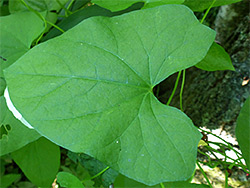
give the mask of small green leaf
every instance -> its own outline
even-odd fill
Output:
[[[205,9],[209,8],[213,1],[214,0],[186,0],[183,4],[187,6],[194,11],[200,12],[205,10]],[[238,2],[243,1],[241,0],[216,0],[216,1],[213,6],[214,7],[225,5],[227,5]]]
[[[7,69],[5,73],[11,99],[16,107],[27,121],[40,133],[60,145],[74,152],[87,154],[94,157],[122,174],[149,185],[153,185],[165,181],[186,181],[192,174],[195,167],[197,148],[201,135],[192,122],[184,113],[177,109],[160,103],[153,93],[153,88],[159,83],[174,73],[193,66],[203,59],[215,38],[215,32],[198,22],[192,11],[185,6],[179,5],[166,5],[138,11],[111,18],[103,17],[96,17],[87,19],[62,35],[37,46]]]
[[[237,120],[236,133],[236,137],[238,142],[244,158],[249,169],[250,169],[250,97],[248,97],[248,98],[245,102],[241,110]]]
[[[13,13],[11,14],[18,12],[26,11],[29,9],[21,2],[23,1],[30,7],[35,10],[39,12],[46,11],[51,11],[55,10],[56,11],[60,10],[65,3],[69,1],[67,0],[9,0],[9,5],[10,13]]]
[[[57,181],[60,185],[61,187],[72,188],[84,188],[83,184],[81,182],[77,177],[70,173],[66,172],[59,172],[57,176]]]
[[[149,8],[162,5],[171,4],[181,4],[185,1],[183,0],[124,0],[126,1],[122,0],[109,1],[105,0],[92,0],[92,2],[100,6],[110,10],[113,11],[117,11],[125,9],[136,3],[140,2],[144,2],[144,8]]]
[[[40,187],[50,187],[53,181],[56,177],[60,164],[60,151],[59,147],[43,137],[33,142],[16,151],[12,153],[12,157],[13,159],[21,169],[29,180],[36,185]]]
[[[36,39],[42,32],[44,28],[42,20],[35,14],[31,12],[24,12],[15,14],[8,16],[0,17],[0,25],[1,23],[0,32],[0,39],[1,43],[0,52],[0,77],[3,77],[3,70],[9,66],[29,50],[34,39]]]
[[[1,96],[0,99],[0,126],[3,127],[9,126],[9,130],[5,128],[6,134],[3,134],[1,139],[0,140],[0,156],[1,156],[19,149],[24,146],[33,141],[37,140],[40,136],[35,130],[30,129],[25,126],[18,120],[17,120],[9,110],[6,104],[5,100],[3,96]]]
[[[203,60],[196,65],[197,68],[208,71],[229,70],[235,70],[232,64],[231,59],[227,52],[225,51],[223,47],[214,42],[210,48],[207,54]]]
[[[18,179],[22,177],[21,176],[20,174],[6,174],[8,175],[1,176],[0,179],[0,187],[2,188],[6,188],[8,187],[14,182]]]

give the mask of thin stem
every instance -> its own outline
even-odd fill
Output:
[[[159,94],[160,88],[158,84],[156,91],[156,97],[159,97]]]
[[[175,85],[170,97],[169,98],[166,104],[167,105],[169,105],[176,91],[178,85],[179,79],[181,75],[181,71],[179,71],[175,84]]]
[[[203,22],[207,16],[210,10],[216,1],[217,0],[213,0],[213,1],[209,7],[206,11],[201,21],[200,22],[200,23],[204,23]]]
[[[208,145],[210,143],[211,144],[218,145],[216,146],[222,147],[223,146],[234,151],[236,154],[239,154],[237,155],[240,159],[240,157],[243,155],[240,153],[232,147],[231,149],[230,145],[231,144],[227,145],[223,143],[208,141],[207,140]],[[240,155],[239,157],[238,155],[239,155]]]
[[[57,29],[63,33],[65,32],[65,31],[56,25],[46,20],[46,22]]]
[[[42,18],[43,23],[44,21],[45,27],[43,31],[36,41],[36,46],[44,34],[47,27],[47,23],[45,18],[37,11],[33,9],[33,8],[26,4],[27,3],[23,0],[19,0],[21,3],[31,11],[35,13],[41,20]]]
[[[99,176],[110,168],[108,165],[107,167],[97,174],[93,176],[90,178],[91,180]]]
[[[161,188],[165,188],[164,184],[162,183],[160,183]]]
[[[218,138],[229,145],[229,148],[231,146],[232,147],[229,142],[228,142],[222,138],[211,132],[204,130],[199,127],[197,128],[199,129],[204,132],[205,132],[214,136],[217,138]]]
[[[212,188],[212,186],[208,178],[203,169],[200,165],[198,161],[196,161],[196,163],[198,166],[204,177],[209,185],[210,188]]]
[[[67,9],[71,14],[71,11],[69,10],[72,5],[73,4],[75,0],[71,0],[71,1],[68,6]]]
[[[207,148],[209,148],[210,152],[213,151],[222,155],[225,157],[225,161],[227,157],[229,159],[231,159],[229,160],[236,161],[238,163],[239,163],[238,160],[240,159],[236,159],[236,160],[219,151],[209,146],[204,146]],[[212,152],[212,154],[213,154],[213,153]],[[214,153],[214,155],[215,155],[215,154]]]
[[[183,74],[181,87],[180,94],[180,107],[181,111],[183,111],[182,98],[184,88],[185,80],[185,72],[187,71],[183,70]]]
[[[228,188],[228,172],[229,171],[225,170],[225,188]]]
[[[64,4],[63,6],[59,0],[56,0],[57,2],[60,6],[65,12],[66,15],[64,16],[67,17],[68,13],[70,16],[71,12],[69,10],[64,7]]]

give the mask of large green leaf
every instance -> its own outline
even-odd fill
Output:
[[[24,2],[30,7],[35,10],[39,12],[46,11],[56,11],[60,10],[65,3],[69,1],[67,0],[24,0]],[[24,11],[28,10],[28,9],[22,2],[23,0],[9,0],[9,5],[10,13],[12,13],[12,14],[17,12]]]
[[[209,8],[213,1],[214,0],[186,0],[184,1],[186,2],[182,3],[190,8],[194,11],[202,11],[208,8]],[[213,6],[214,7],[225,5],[231,4],[234,3],[242,1],[240,0],[216,0],[216,1]]]
[[[140,2],[144,2],[144,8],[149,8],[162,5],[169,4],[181,4],[186,0],[118,0],[114,1],[100,0],[92,0],[93,3],[95,3],[100,6],[108,9],[112,11],[117,11],[125,9],[134,4]]]
[[[248,97],[248,98],[245,102],[241,110],[237,120],[236,133],[236,137],[238,142],[244,158],[249,169],[250,169],[250,97]]]
[[[0,156],[1,156],[14,151],[21,148],[29,143],[34,141],[40,137],[40,135],[34,130],[30,129],[25,126],[19,121],[14,117],[7,107],[5,100],[3,96],[1,96],[0,99],[0,127],[5,130],[5,134],[1,133],[0,146]]]
[[[17,59],[28,51],[34,39],[38,37],[44,29],[43,22],[37,15],[31,12],[21,12],[23,13],[18,13],[4,17],[0,17],[0,42],[1,40],[0,47],[0,56],[3,58],[0,58],[0,77],[3,77],[3,69],[7,67],[17,60]]]
[[[66,172],[59,172],[57,176],[57,181],[60,185],[61,187],[74,188],[84,188],[83,184],[81,182],[77,177],[70,173]]]
[[[84,21],[62,35],[39,45],[34,48],[21,58],[5,72],[7,83],[12,101],[23,116],[34,128],[57,144],[75,152],[83,152],[98,159],[125,175],[143,183],[151,185],[164,181],[179,181],[188,179],[192,174],[195,166],[197,147],[201,135],[193,125],[192,121],[178,109],[161,104],[153,94],[153,87],[172,74],[176,72],[194,65],[204,58],[214,39],[216,33],[200,23],[187,7],[180,5],[166,5],[154,8],[136,11],[120,16],[110,18],[102,17],[95,17]]]
[[[226,70],[235,70],[232,64],[231,59],[227,52],[225,51],[223,47],[214,42],[210,48],[205,58],[195,66],[203,70],[209,71]]]
[[[59,169],[60,163],[60,151],[59,147],[43,137],[39,139],[12,153],[12,157],[14,160],[22,170],[26,176],[31,182],[40,187],[51,187],[53,181],[56,177],[56,175]]]

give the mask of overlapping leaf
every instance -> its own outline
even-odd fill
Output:
[[[3,69],[6,68],[14,62],[21,56],[29,50],[34,39],[38,37],[42,32],[44,28],[43,22],[35,13],[29,12],[21,12],[23,13],[18,13],[4,17],[0,17],[0,22],[1,26],[0,31],[0,42],[1,40],[0,49],[0,56],[3,58],[0,58],[0,77],[3,77]]]
[[[42,137],[35,141],[16,151],[11,154],[14,160],[22,170],[28,179],[33,183],[39,187],[51,187],[52,183],[55,178],[60,166],[60,148],[56,145],[45,138]]]
[[[5,100],[3,96],[1,96],[0,99],[0,127],[3,126],[8,126],[10,130],[6,130],[6,134],[3,134],[1,139],[0,140],[0,156],[10,153],[28,144],[29,143],[34,141],[40,137],[40,135],[34,130],[32,130],[23,125],[20,121],[17,120],[9,110],[7,107]]]
[[[21,2],[23,1],[30,7],[35,10],[39,12],[46,11],[56,11],[60,10],[63,6],[68,0],[9,0],[9,8],[11,13],[14,13],[23,11],[27,11],[29,9]]]
[[[128,14],[111,18],[99,17],[91,18],[82,22],[59,37],[46,42],[34,48],[27,54],[20,59],[5,72],[11,98],[14,104],[26,120],[42,134],[56,143],[75,152],[83,152],[95,157],[125,175],[138,181],[151,185],[166,181],[180,181],[188,179],[192,174],[195,166],[197,146],[201,136],[188,117],[178,109],[161,104],[153,94],[153,87],[172,74],[196,64],[204,58],[214,39],[215,33],[204,25],[200,24],[191,11],[184,6],[174,5],[168,5],[132,12]]]
[[[83,184],[81,182],[77,177],[70,173],[66,172],[59,172],[57,176],[57,183],[59,183],[61,187],[74,188],[84,188]]]
[[[92,2],[100,6],[108,9],[112,11],[117,11],[125,9],[134,4],[138,2],[144,2],[144,8],[149,8],[162,5],[171,4],[181,4],[185,1],[183,0],[118,0],[114,1],[100,0],[92,0]]]
[[[232,64],[230,56],[227,53],[224,49],[223,47],[214,42],[210,48],[205,58],[195,66],[203,70],[209,71],[226,70],[235,70]]]

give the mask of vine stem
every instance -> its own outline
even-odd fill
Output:
[[[99,176],[110,168],[108,165],[106,168],[101,171],[97,174],[93,176],[90,178],[91,180]]]
[[[162,183],[160,183],[161,188],[165,188],[164,184]]]
[[[203,23],[209,12],[212,7],[216,1],[217,0],[213,0],[213,1],[209,7],[206,11],[201,21],[199,22],[202,23]]]
[[[210,188],[213,188],[208,178],[203,169],[200,165],[198,161],[196,163],[198,166],[204,177],[209,185]]]
[[[175,84],[175,85],[170,97],[169,98],[166,104],[167,105],[169,105],[170,104],[173,97],[176,91],[178,84],[181,74],[182,71],[179,71]]]
[[[225,170],[225,188],[228,188],[228,172],[229,171]]]
[[[19,0],[20,2],[32,12],[34,12],[44,23],[44,29],[43,31],[36,41],[36,46],[41,39],[45,33],[45,32],[47,28],[47,24],[50,24],[51,25],[63,33],[64,33],[64,30],[52,23],[46,20],[41,14],[41,13],[35,10],[31,7],[23,0]]]
[[[186,70],[184,68],[183,73],[182,82],[181,86],[180,95],[180,107],[181,111],[183,111],[182,98],[184,88],[185,82],[185,74]]]

